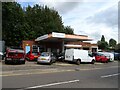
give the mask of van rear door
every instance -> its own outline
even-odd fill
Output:
[[[69,61],[73,61],[73,56],[74,54],[73,49],[66,49],[65,54],[65,60]]]

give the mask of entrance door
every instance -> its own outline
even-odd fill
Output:
[[[51,48],[47,48],[47,52],[51,52]]]
[[[25,46],[26,53],[28,53],[30,50],[30,46]]]

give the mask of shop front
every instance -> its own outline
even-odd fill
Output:
[[[92,39],[85,35],[73,35],[62,33],[51,32],[53,33],[49,34],[48,34],[41,36],[30,42],[31,41],[27,42],[29,41],[24,41],[23,44],[24,49],[26,52],[27,54],[27,51],[31,50],[34,51],[42,52],[45,51],[49,52],[58,53],[65,52],[63,51],[67,48],[75,48],[82,49],[91,50],[92,52],[92,48],[96,49],[94,50],[97,51],[98,47],[97,45],[93,45],[89,43],[90,44],[83,42],[86,41],[92,41]],[[30,50],[28,47],[26,46],[30,46]],[[29,50],[26,49],[28,48]],[[87,44],[87,48],[86,46]]]

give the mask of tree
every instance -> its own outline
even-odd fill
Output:
[[[102,35],[101,40],[102,41],[98,41],[97,44],[98,44],[98,48],[104,50],[108,49],[108,44],[106,40],[105,42],[105,38],[104,35]]]
[[[118,43],[115,47],[116,50],[120,50],[120,43]]]
[[[104,35],[102,35],[101,40],[101,42],[105,42],[105,38]]]
[[[69,26],[65,26],[64,29],[65,33],[68,34],[73,34],[74,32],[73,33],[74,29],[73,29]]]
[[[115,48],[117,42],[115,42],[117,41],[111,38],[109,41],[109,47],[113,48],[111,49]]]
[[[119,53],[120,53],[120,43],[118,43],[115,47],[115,51]]]
[[[48,34],[52,32],[57,32],[73,34],[73,29],[69,26],[64,26],[62,20],[62,18],[56,10],[49,8],[46,6],[41,6],[37,4],[32,7],[30,6],[26,7],[26,9],[22,9],[22,8],[19,3],[13,2],[3,2],[2,5],[2,25],[3,31],[2,36],[3,34],[3,39],[6,43],[7,46],[19,46],[21,41],[24,40],[33,40],[40,36],[45,35],[43,34]]]
[[[59,15],[57,11],[54,10],[49,8],[46,6],[40,6],[37,4],[33,6],[34,7],[28,6],[26,9],[26,13],[25,11],[26,18],[26,22],[27,24],[30,28],[27,30],[25,30],[32,33],[29,33],[31,37],[28,38],[30,39],[34,39],[42,35],[52,33],[50,32],[55,32],[68,33],[73,34],[73,29],[69,27],[67,27],[67,28],[63,25],[61,16]]]
[[[6,40],[6,45],[9,46],[13,45],[16,46],[14,45],[18,46],[20,43],[24,35],[22,30],[25,30],[22,28],[24,24],[23,25],[24,19],[24,13],[20,5],[21,4],[19,4],[15,2],[4,3],[6,2],[2,3],[2,29],[3,33],[2,34],[3,38],[2,38],[5,42]]]

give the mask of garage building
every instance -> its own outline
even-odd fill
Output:
[[[37,38],[34,40],[23,40],[22,42],[22,46],[26,53],[30,51],[39,52],[41,52],[46,51],[56,53],[65,52],[63,51],[67,48],[75,48],[87,50],[94,52],[95,52],[99,49],[98,48],[97,44],[92,44],[88,42],[84,42],[87,41],[92,41],[92,39],[85,35],[74,35],[62,33],[53,32],[49,34],[46,34]]]

